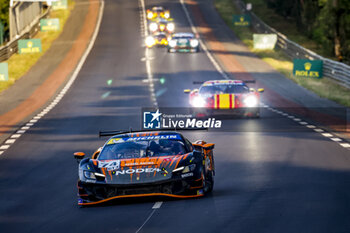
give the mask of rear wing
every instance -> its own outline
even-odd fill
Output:
[[[256,83],[256,80],[227,80],[230,81],[242,81],[244,83]],[[193,81],[193,84],[196,85],[200,85],[205,83],[207,81]],[[208,81],[210,81],[209,79]]]

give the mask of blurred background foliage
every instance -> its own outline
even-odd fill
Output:
[[[269,8],[273,9],[276,13],[282,16],[287,20],[293,20],[298,28],[298,31],[321,45],[326,54],[331,57],[335,57],[337,60],[342,61],[350,62],[350,0],[264,0],[267,4]]]
[[[9,0],[0,0],[0,21],[4,26],[5,36],[8,35],[9,25],[8,20],[9,22]]]

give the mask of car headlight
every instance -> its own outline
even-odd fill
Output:
[[[148,36],[145,40],[145,43],[147,47],[151,47],[155,44],[155,40],[152,36]]]
[[[194,171],[196,167],[196,164],[190,164],[192,165],[184,166],[174,169],[172,172],[174,173],[175,172],[180,172],[181,170],[181,173],[186,173]]]
[[[169,12],[165,12],[164,14],[164,18],[166,18],[166,19],[170,17],[170,16]]]
[[[170,40],[169,45],[171,47],[175,47],[177,43],[176,40]]]
[[[154,23],[154,22],[150,24],[149,27],[150,31],[154,32],[155,31],[156,31],[158,27],[157,24],[158,23]]]
[[[197,47],[199,45],[199,41],[196,39],[194,39],[190,41],[191,48],[192,47]]]
[[[195,107],[199,108],[204,107],[206,103],[204,99],[199,96],[198,96],[194,97],[194,98],[192,102],[192,105]]]
[[[150,19],[153,17],[153,13],[151,12],[150,11],[147,15],[147,18]]]
[[[84,171],[84,177],[88,179],[94,179],[95,181],[96,177],[95,174],[93,172],[89,171]]]
[[[174,31],[175,27],[174,23],[168,23],[167,26],[167,30],[171,32]]]
[[[258,105],[258,101],[257,97],[253,96],[249,96],[245,98],[244,101],[243,101],[246,107],[257,107]]]
[[[182,169],[182,173],[186,173],[194,171],[196,167],[196,164],[190,164],[192,165],[185,166],[183,170]]]

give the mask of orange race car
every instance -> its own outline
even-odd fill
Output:
[[[166,19],[170,18],[170,11],[165,9],[164,7],[160,6],[155,6],[150,9],[147,9],[146,15],[147,13],[147,19],[150,20],[158,18],[162,18]]]
[[[163,196],[179,198],[184,198],[199,197],[212,191],[214,183],[214,177],[215,173],[213,152],[214,144],[198,141],[192,143],[181,134],[174,131],[151,131],[126,132],[115,131],[107,132],[100,132],[100,136],[111,136],[102,147],[97,150],[91,158],[84,158],[85,154],[81,151],[74,154],[79,163],[78,198],[78,205],[82,206],[96,204],[119,198],[157,196]]]
[[[189,93],[189,102],[192,107],[199,108],[196,112],[210,115],[215,114],[226,114],[226,113],[251,117],[260,117],[260,94],[265,90],[261,88],[257,90],[248,87],[245,83],[254,83],[254,80],[245,81],[239,80],[212,80],[204,82],[194,82],[202,84],[200,88],[192,90],[188,89],[184,90],[185,93]]]

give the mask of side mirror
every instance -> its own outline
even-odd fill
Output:
[[[258,91],[259,93],[263,93],[264,92],[264,88],[259,88]]]
[[[184,92],[185,93],[187,94],[191,92],[191,89],[185,89]]]
[[[79,164],[80,160],[82,160],[84,158],[85,154],[84,152],[75,152],[74,154],[74,158],[75,158]]]
[[[100,153],[102,149],[102,147],[101,147],[97,149],[92,156],[92,159],[97,159],[97,158]]]
[[[202,145],[206,144],[206,142],[202,140],[198,140],[196,141],[192,144],[197,144],[202,146]]]
[[[208,150],[214,149],[215,144],[211,143],[207,143],[209,144],[205,144],[201,147],[203,147],[203,149]]]

